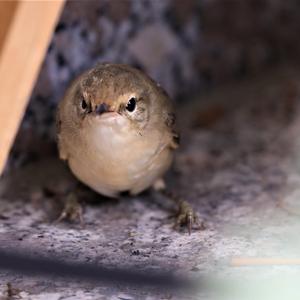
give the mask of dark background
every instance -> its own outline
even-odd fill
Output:
[[[299,60],[300,2],[296,0],[277,1],[273,0],[161,0],[126,0],[92,1],[68,1],[59,20],[35,87],[10,159],[10,165],[18,166],[38,157],[42,153],[51,153],[55,151],[55,113],[56,107],[70,81],[83,71],[99,62],[128,63],[144,70],[164,87],[174,100],[182,103],[194,99],[198,95],[232,82],[238,83],[245,78],[254,77],[281,63],[291,62],[297,65]]]

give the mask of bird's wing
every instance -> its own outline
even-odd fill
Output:
[[[62,122],[60,116],[60,105],[57,110],[56,117],[56,133],[58,149],[60,158],[63,160],[67,160],[67,154],[61,142],[61,132]]]
[[[171,137],[169,146],[173,149],[179,148],[178,147],[180,143],[180,136],[176,128],[176,118],[175,113],[171,112],[172,113],[168,113],[165,120],[165,123],[170,133],[170,135]]]

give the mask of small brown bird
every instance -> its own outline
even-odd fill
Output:
[[[148,188],[161,178],[171,165],[174,150],[178,145],[178,135],[174,130],[175,118],[170,99],[161,87],[149,77],[140,71],[127,65],[115,64],[100,64],[86,72],[74,81],[59,106],[58,115],[58,141],[60,157],[68,162],[70,168],[77,178],[91,188],[101,194],[111,197],[117,197],[124,191],[134,195]]]
[[[57,117],[58,133],[58,141],[60,158],[67,161],[71,170],[78,179],[97,192],[108,197],[117,197],[125,191],[132,195],[137,194],[161,181],[162,176],[169,168],[172,162],[174,151],[178,146],[179,137],[175,130],[175,117],[171,101],[165,91],[149,77],[142,72],[127,65],[115,64],[99,64],[94,68],[84,73],[73,82],[59,106]],[[180,206],[189,208],[179,217],[180,223],[187,222],[190,228],[194,217],[190,206]],[[64,212],[61,218],[65,217],[68,212]]]

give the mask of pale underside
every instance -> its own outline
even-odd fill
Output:
[[[156,180],[162,177],[171,164],[173,155],[169,145],[169,139],[171,138],[164,133],[157,130],[149,130],[141,132],[130,127],[129,121],[125,118],[116,113],[107,113],[99,117],[89,120],[90,124],[85,124],[76,137],[76,142],[71,144],[67,139],[63,142],[68,144],[68,162],[71,169],[77,178],[94,190],[101,194],[111,197],[117,197],[122,191],[128,191],[132,194],[136,194],[144,190],[153,185]]]

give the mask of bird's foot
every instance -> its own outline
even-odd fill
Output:
[[[154,184],[153,186],[154,190],[161,193],[165,196],[169,198],[171,200],[175,202],[178,207],[178,211],[176,220],[174,228],[178,229],[183,226],[187,226],[189,234],[191,234],[192,229],[195,228],[199,230],[201,230],[205,229],[205,227],[204,222],[200,220],[197,214],[190,204],[176,195],[176,194],[169,190],[167,190],[166,185],[163,179],[158,179]]]
[[[187,226],[189,234],[190,236],[192,229],[196,226],[198,230],[205,229],[204,224],[202,221],[200,221],[198,216],[194,210],[188,202],[184,200],[179,200],[178,203],[178,214],[176,219],[175,228],[177,228],[177,229],[182,226]]]
[[[81,205],[78,200],[78,198],[74,191],[67,195],[65,205],[60,215],[56,220],[55,223],[58,223],[64,220],[68,220],[72,222],[79,221],[81,227],[84,227],[83,210],[82,206]]]
[[[21,291],[21,290],[18,289],[13,287],[11,283],[9,282],[5,285],[7,286],[6,289],[3,299],[1,296],[0,299],[3,300],[1,299],[5,300],[20,299],[21,299],[20,295],[19,295]]]

